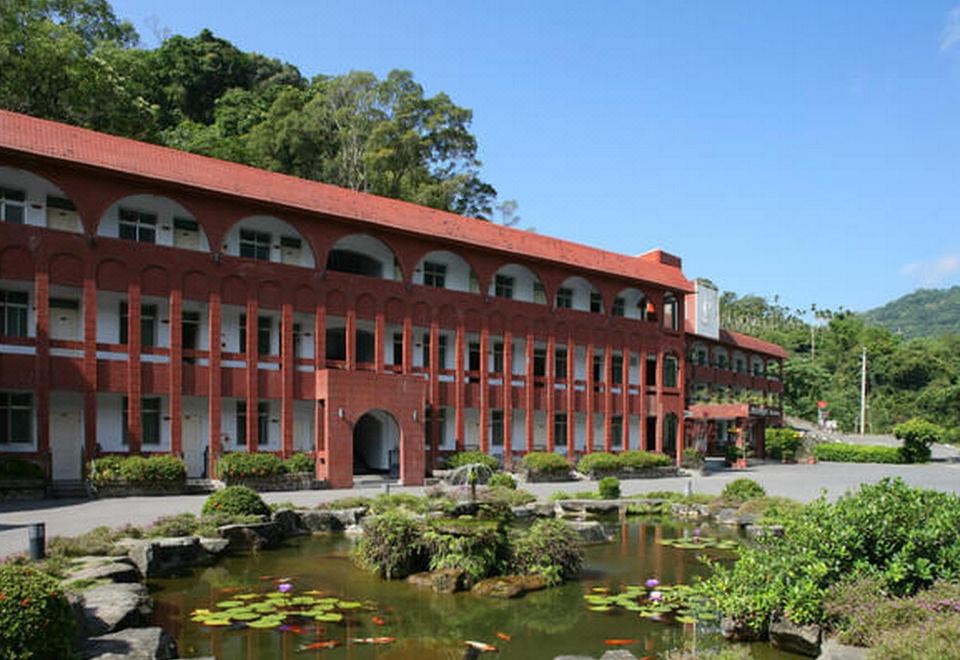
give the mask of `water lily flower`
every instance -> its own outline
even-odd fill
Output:
[[[662,600],[663,596],[662,592],[658,591],[652,591],[649,595],[649,600],[656,602]]]
[[[645,585],[646,587],[651,589],[656,587],[660,584],[658,579],[654,578],[650,578],[646,580]]]
[[[291,591],[293,587],[289,582],[285,582],[278,585],[278,590],[282,593],[287,593]]]
[[[699,538],[701,535],[701,529],[700,527],[696,527],[693,531],[693,536]]]

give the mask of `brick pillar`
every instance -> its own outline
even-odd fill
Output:
[[[639,399],[639,416],[640,420],[638,445],[640,450],[649,451],[650,445],[650,440],[647,436],[646,421],[648,410],[648,398],[646,382],[647,364],[646,355],[646,351],[642,349],[638,351]]]
[[[486,319],[483,319],[480,337],[480,391],[479,440],[480,450],[485,454],[489,453],[489,426],[490,412],[489,389],[489,346],[490,342],[489,331]]]
[[[554,335],[551,329],[548,336],[547,343],[545,398],[547,445],[547,451],[551,453],[555,451],[555,443],[556,439],[554,426],[555,408],[555,394],[556,390],[555,383],[555,358],[556,344]]]
[[[128,403],[127,407],[128,423],[129,427],[128,448],[131,454],[141,453],[142,430],[141,419],[142,374],[141,355],[142,340],[141,331],[141,304],[140,285],[138,276],[134,276],[128,286],[128,313],[127,328],[128,344],[127,349],[128,353],[127,370],[128,374],[127,391]]]
[[[346,311],[345,330],[346,364],[346,369],[351,371],[356,369],[357,365],[356,336],[357,319],[356,312],[352,302]]]
[[[251,453],[258,451],[259,439],[258,408],[259,399],[258,384],[258,364],[259,360],[258,343],[258,317],[259,309],[257,299],[250,298],[246,304],[246,373],[246,416],[245,420],[247,445],[246,450]]]
[[[680,359],[683,354],[683,349],[678,350],[677,365],[677,384],[679,391],[679,404],[677,427],[677,434],[675,446],[675,456],[677,465],[680,466],[682,462],[682,453],[686,443],[685,433],[686,428],[684,412],[686,408],[685,369],[686,360]]]
[[[464,449],[465,415],[465,336],[466,332],[463,320],[459,319],[457,323],[455,343],[455,357],[456,363],[455,386],[455,435],[456,451],[461,453]]]
[[[612,390],[613,386],[612,371],[612,346],[608,341],[605,346],[604,368],[603,399],[604,417],[604,448],[606,452],[612,452],[612,419],[613,411]]]
[[[586,365],[586,426],[586,452],[590,454],[593,450],[594,432],[593,424],[594,406],[593,353],[593,343],[588,343],[586,347],[586,357],[585,361]]]
[[[94,267],[91,263],[90,271],[85,277],[83,287],[83,300],[82,304],[83,318],[84,357],[83,362],[84,384],[84,458],[87,462],[97,456],[97,358],[96,354],[97,332],[97,307],[96,284],[95,276],[93,272]]]
[[[532,452],[534,448],[535,433],[534,416],[534,335],[530,331],[526,336],[526,344],[525,348],[526,366],[525,411],[525,418],[526,452]]]
[[[314,358],[315,370],[326,369],[326,322],[325,305],[319,304],[315,307],[314,328]]]
[[[505,330],[503,337],[503,359],[502,392],[503,445],[504,465],[508,467],[512,464],[512,391],[513,387],[512,380],[512,365],[513,355],[512,344],[513,336],[509,330]]]
[[[384,372],[385,340],[385,313],[381,304],[377,309],[375,314],[374,347],[375,372],[380,373]]]
[[[622,399],[621,400],[622,432],[622,446],[624,451],[630,450],[630,398],[629,391],[630,369],[630,349],[625,345],[622,350],[622,381],[620,385]]]
[[[441,366],[439,362],[439,321],[436,317],[430,321],[429,334],[429,373],[428,404],[432,410],[428,421],[430,426],[429,465],[431,469],[435,466],[439,436],[439,412],[440,408],[439,391],[439,377]]]
[[[567,387],[566,391],[567,429],[567,456],[569,460],[573,460],[575,456],[575,412],[576,408],[575,373],[575,344],[571,334],[567,341],[567,357],[566,370],[567,374],[566,381]]]
[[[49,468],[50,430],[50,353],[49,274],[45,265],[38,260],[35,266],[35,286],[36,332],[35,385],[37,436],[37,449]]]
[[[208,387],[208,425],[209,431],[208,476],[215,476],[215,464],[223,450],[222,443],[222,375],[221,371],[222,349],[222,311],[220,295],[218,291],[211,291],[208,298],[208,326],[209,348]]]
[[[658,349],[657,354],[655,379],[656,377],[656,414],[655,451],[659,453],[663,453],[663,432],[664,410],[663,385],[663,377],[664,355],[663,351]]]
[[[412,373],[413,367],[413,330],[412,319],[408,310],[405,315],[403,322],[402,335],[403,352],[402,361],[402,370],[404,374],[408,375]]]
[[[295,361],[295,348],[293,340],[293,308],[291,302],[283,302],[281,309],[281,378],[282,382],[281,391],[281,454],[284,459],[293,454],[294,432],[294,395]]]
[[[171,453],[182,457],[183,453],[182,438],[183,416],[182,388],[183,370],[182,322],[183,310],[182,291],[176,286],[170,291],[169,310],[170,353],[169,372],[170,429],[170,445]]]

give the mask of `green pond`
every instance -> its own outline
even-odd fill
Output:
[[[613,543],[588,547],[581,580],[507,601],[482,598],[466,593],[448,595],[415,588],[402,581],[384,581],[355,567],[349,556],[354,541],[342,535],[306,537],[290,541],[283,549],[230,557],[212,567],[195,569],[176,577],[150,581],[156,605],[153,621],[175,636],[182,657],[211,656],[223,659],[268,660],[284,658],[386,658],[409,659],[478,657],[549,658],[562,654],[583,654],[597,657],[610,648],[629,648],[638,658],[652,657],[681,646],[716,647],[723,644],[714,620],[685,625],[651,620],[618,606],[594,612],[588,598],[619,593],[654,576],[664,585],[684,584],[708,570],[697,559],[698,551],[662,544],[689,535],[694,526],[635,521],[607,526],[616,535]],[[285,627],[253,628],[237,620],[228,625],[205,625],[206,611],[215,612],[242,604],[246,606],[283,601],[293,608],[301,603],[317,602],[315,613],[342,614],[342,620],[316,621],[314,616],[286,618]],[[753,656],[764,660],[796,658],[759,643],[751,648]],[[498,652],[481,653],[465,645],[467,640],[491,644]],[[273,601],[284,581],[292,585],[284,600]],[[720,559],[732,557],[731,553],[713,549],[707,553]],[[308,648],[313,644],[334,640],[336,648]],[[623,646],[608,646],[607,640],[630,642]],[[704,529],[704,534],[724,535],[721,531]],[[368,643],[371,638],[382,638],[379,644]]]

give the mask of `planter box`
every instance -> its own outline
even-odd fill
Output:
[[[91,485],[91,490],[95,497],[120,497],[176,495],[188,493],[186,481],[162,483],[136,483],[119,480]]]
[[[543,483],[566,482],[575,480],[571,471],[557,473],[553,472],[543,473],[526,470],[526,481],[530,483]]]
[[[0,501],[11,500],[42,499],[46,491],[46,482],[41,479],[13,479],[9,480],[0,480]]]
[[[604,471],[595,471],[589,474],[591,479],[596,480],[611,476],[621,480],[634,479],[649,479],[681,476],[678,466],[664,466],[642,469],[626,468],[618,470]]]
[[[243,477],[222,477],[223,482],[227,485],[243,485],[259,492],[269,492],[324,489],[328,487],[325,481],[316,480],[311,472],[305,473],[287,473],[278,475]]]

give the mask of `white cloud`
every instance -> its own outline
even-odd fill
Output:
[[[951,10],[947,16],[947,21],[942,34],[940,44],[940,51],[944,53],[960,43],[960,4]]]
[[[941,284],[952,275],[960,273],[960,253],[947,254],[932,260],[908,263],[901,268],[901,273],[909,278],[918,280],[922,286],[936,286]]]

